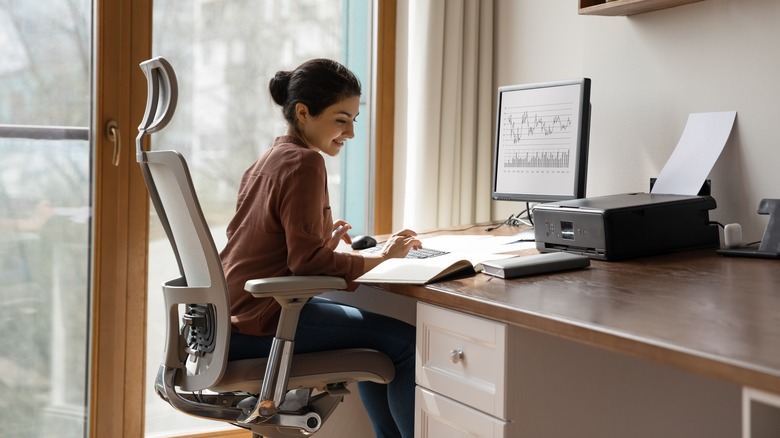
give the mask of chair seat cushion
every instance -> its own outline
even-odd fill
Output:
[[[312,387],[321,389],[330,384],[369,381],[385,384],[393,380],[394,368],[392,361],[383,353],[370,349],[343,349],[294,355],[292,360],[288,388],[292,389]],[[221,381],[210,390],[218,392],[235,392],[240,391],[255,394],[260,392],[266,368],[267,358],[247,359],[228,362],[226,370]]]

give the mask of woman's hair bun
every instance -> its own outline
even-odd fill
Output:
[[[310,115],[316,117],[329,106],[334,104],[345,98],[361,95],[361,87],[359,79],[343,65],[335,61],[327,59],[313,59],[303,63],[293,71],[278,71],[270,81],[269,88],[272,99],[282,107],[283,116],[290,126],[296,127],[298,123],[295,110],[298,103],[305,105]]]
[[[270,93],[274,101],[279,105],[284,106],[287,101],[288,90],[293,71],[278,71],[270,81],[269,88]]]

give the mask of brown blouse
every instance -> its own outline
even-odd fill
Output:
[[[326,275],[343,277],[350,282],[362,274],[364,267],[362,256],[334,251],[326,246],[332,232],[333,222],[329,200],[325,162],[319,152],[309,149],[298,139],[292,136],[282,136],[275,140],[273,146],[244,173],[239,189],[236,213],[227,229],[228,242],[221,255],[231,302],[231,321],[234,330],[241,333],[260,336],[274,334],[280,308],[273,298],[257,299],[243,289],[245,282],[251,279],[295,275]]]

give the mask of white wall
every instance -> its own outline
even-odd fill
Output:
[[[768,218],[755,213],[761,198],[780,198],[780,3],[776,0],[710,0],[669,9],[626,17],[579,16],[576,1],[548,0],[496,0],[494,73],[495,86],[566,79],[585,76],[592,79],[592,113],[588,183],[588,196],[648,190],[649,178],[657,176],[676,145],[690,112],[737,110],[738,116],[732,136],[710,176],[718,208],[711,213],[711,219],[725,223],[738,222],[742,224],[746,241],[760,240]],[[493,219],[503,219],[520,210],[517,205],[507,202],[494,202]]]

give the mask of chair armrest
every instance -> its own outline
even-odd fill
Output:
[[[286,276],[251,280],[247,281],[244,288],[256,298],[273,297],[281,306],[277,329],[268,359],[265,375],[257,403],[242,422],[251,422],[260,417],[267,419],[276,414],[285,397],[288,383],[298,319],[303,306],[312,297],[328,291],[346,289],[347,283],[343,278],[326,276]]]
[[[281,305],[281,312],[277,328],[276,337],[282,340],[292,341],[294,338],[299,314],[303,305],[311,298],[324,292],[346,289],[347,285],[344,278],[328,276],[285,276],[250,280],[245,283],[245,290],[250,293],[256,298],[263,298],[272,297]]]
[[[311,297],[327,291],[346,289],[347,283],[343,278],[327,276],[287,276],[250,280],[245,283],[245,290],[257,298],[270,296],[279,297]]]

